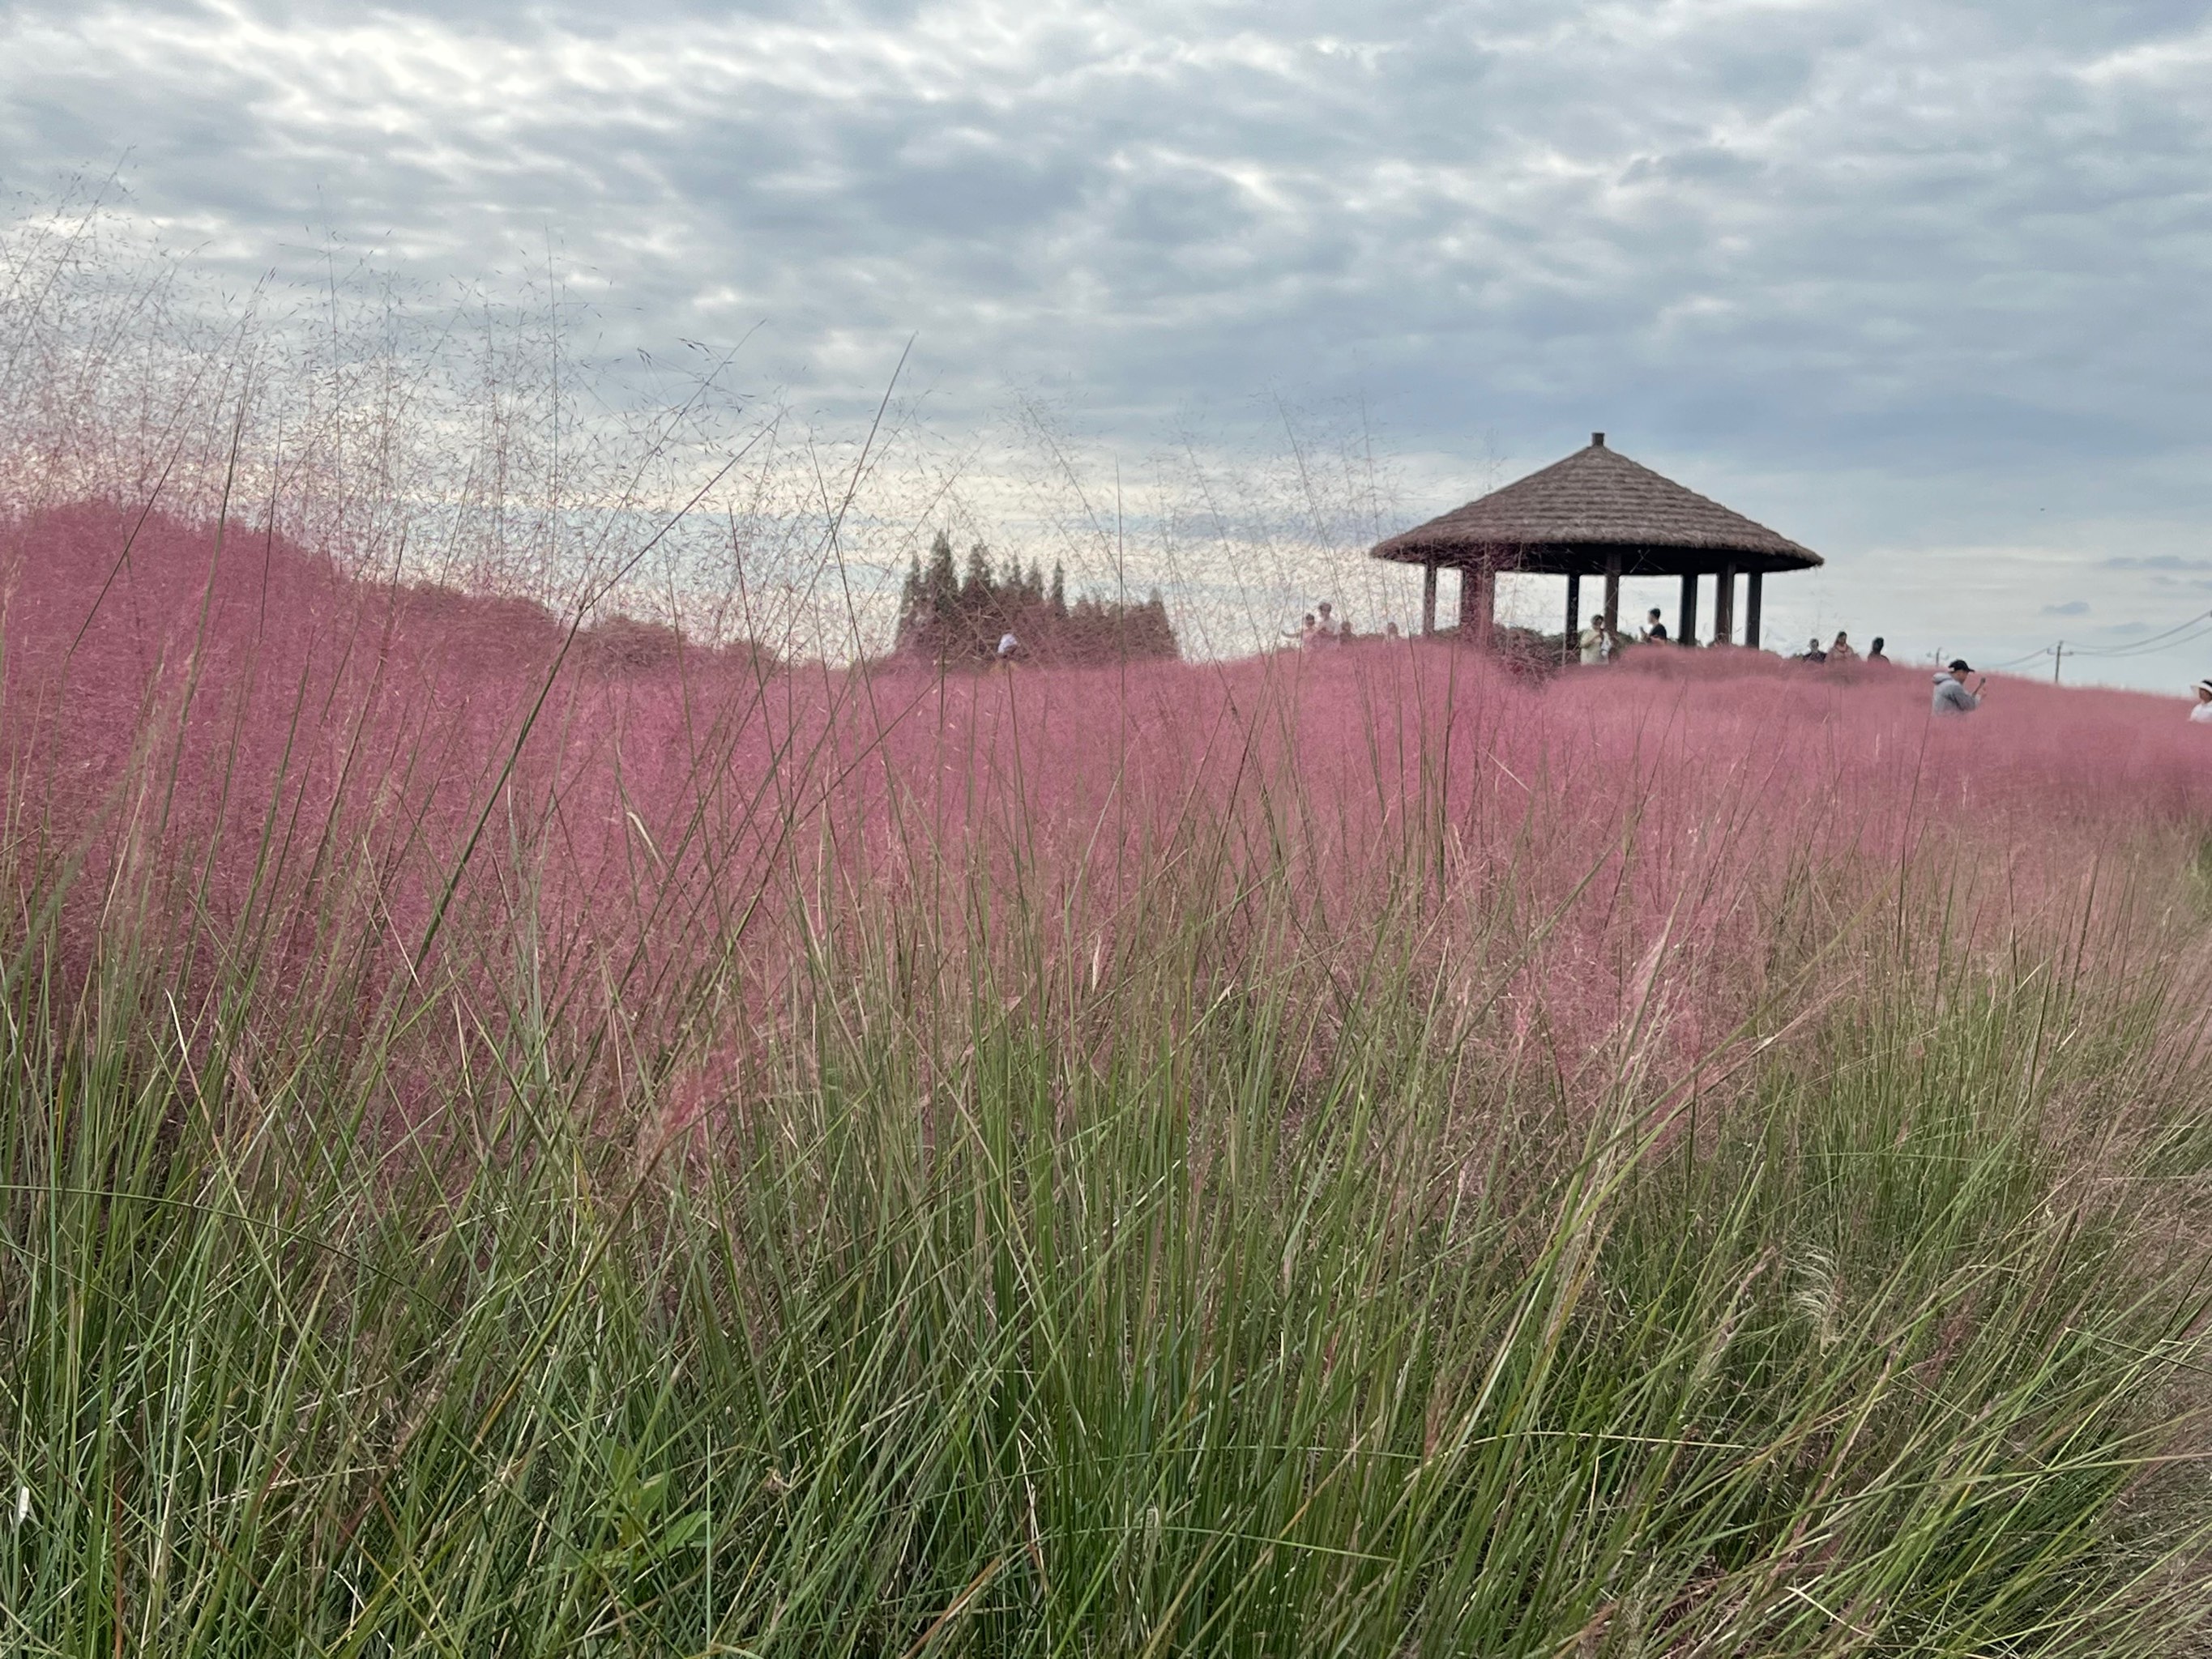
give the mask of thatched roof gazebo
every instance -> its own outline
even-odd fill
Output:
[[[1686,642],[1697,638],[1698,578],[1717,576],[1713,639],[1722,644],[1734,641],[1735,576],[1747,576],[1744,644],[1758,645],[1762,583],[1765,573],[1816,568],[1820,556],[1607,447],[1604,433],[1594,433],[1589,447],[1505,487],[1376,545],[1372,556],[1425,567],[1423,632],[1434,633],[1437,571],[1449,567],[1461,572],[1461,631],[1486,638],[1494,615],[1495,577],[1499,571],[1564,575],[1567,580],[1566,631],[1570,640],[1580,630],[1580,581],[1585,574],[1605,578],[1603,614],[1609,628],[1618,627],[1619,580],[1627,576],[1678,576],[1682,583],[1678,639]]]

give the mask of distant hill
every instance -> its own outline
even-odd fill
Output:
[[[471,593],[436,583],[389,583],[360,580],[321,555],[244,524],[215,527],[88,504],[38,514],[6,528],[4,545],[6,630],[12,666],[58,667],[65,659],[106,678],[151,671],[199,641],[217,653],[253,650],[271,661],[292,661],[307,644],[432,659],[451,657],[478,668],[542,668],[568,647],[568,662],[580,670],[632,673],[673,668],[688,657],[697,667],[773,665],[775,655],[761,646],[703,646],[667,625],[611,613],[569,635],[568,622],[531,599]]]

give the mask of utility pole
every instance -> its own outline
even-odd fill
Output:
[[[2064,642],[2061,640],[2051,648],[2054,660],[2053,672],[2053,682],[2055,685],[2060,684],[2060,671],[2065,649]]]

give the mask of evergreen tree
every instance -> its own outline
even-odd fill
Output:
[[[952,545],[948,533],[939,530],[933,540],[925,580],[927,613],[933,624],[941,627],[951,620],[957,605],[957,581],[955,573]]]
[[[958,596],[961,621],[971,628],[982,626],[993,607],[994,595],[988,550],[982,542],[972,544]]]
[[[994,570],[986,544],[972,544],[963,570],[957,574],[949,533],[936,533],[927,562],[911,562],[902,591],[897,641],[900,648],[931,654],[940,660],[980,662],[993,657],[1000,634],[1011,629],[1039,659],[1075,663],[1177,658],[1180,649],[1162,592],[1156,587],[1142,601],[1068,596],[1064,566],[1056,561],[1048,583],[1041,562],[1008,558],[1003,571]]]
[[[923,613],[924,586],[919,556],[910,558],[909,569],[902,583],[894,647],[899,649],[916,648],[921,643],[924,621]]]
[[[1143,655],[1169,657],[1179,655],[1179,650],[1161,591],[1154,586],[1142,609],[1142,620],[1139,641]]]

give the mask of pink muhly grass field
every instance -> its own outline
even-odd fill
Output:
[[[1449,644],[1375,643],[1214,664],[941,672],[919,663],[803,668],[615,620],[573,629],[539,605],[361,580],[270,537],[86,507],[13,526],[4,603],[5,873],[16,902],[1,1109],[14,1522],[0,1529],[11,1618],[57,1650],[280,1651],[641,1651],[801,1654],[1856,1652],[2161,1653],[2204,1626],[2205,998],[2212,738],[2174,701],[2004,681],[1970,720],[1934,721],[1921,672],[1814,672],[1742,653],[1657,653],[1537,679]]]
[[[1122,965],[1175,948],[1224,985],[1272,972],[1339,995],[1382,957],[1421,965],[1480,1016],[1481,1039],[1545,1061],[1569,1085],[1592,1055],[1610,1073],[1629,1032],[1645,1062],[1671,1072],[1710,1055],[1765,1000],[1808,1006],[1870,951],[1996,949],[2106,921],[2116,949],[2143,920],[2097,908],[2118,862],[2184,868],[2212,815],[2212,738],[2171,700],[2002,679],[1971,720],[1931,720],[1927,672],[1897,666],[1824,673],[1746,653],[1636,653],[1620,667],[1529,682],[1450,646],[1382,643],[1213,665],[940,674],[924,666],[777,669],[747,650],[612,651],[530,604],[355,582],[313,555],[233,524],[225,534],[88,507],[19,525],[6,589],[5,726],[12,859],[19,891],[73,868],[64,937],[82,968],[99,933],[126,915],[207,984],[226,960],[282,960],[296,996],[349,999],[436,977],[490,1004],[526,963],[556,1023],[619,1021],[644,1045],[697,1042],[696,994],[725,963],[744,988],[707,1045],[743,1046],[748,1024],[775,1018],[778,981],[805,951],[878,949],[924,989],[988,976],[1007,999],[1091,994]]]

